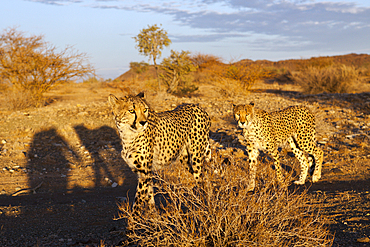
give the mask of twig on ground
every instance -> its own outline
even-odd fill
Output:
[[[18,195],[27,193],[31,192],[36,193],[36,190],[41,187],[41,186],[43,183],[42,181],[40,184],[33,188],[25,189],[20,190],[12,194],[12,196],[18,196]]]

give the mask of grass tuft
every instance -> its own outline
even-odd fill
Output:
[[[143,211],[141,217],[135,217],[128,202],[124,203],[120,206],[121,218],[127,219],[127,228],[128,244],[136,244],[140,246],[330,246],[333,239],[325,225],[325,219],[321,216],[319,207],[311,202],[306,192],[291,191],[285,186],[278,186],[275,181],[274,171],[268,172],[269,169],[264,169],[259,179],[263,181],[253,194],[247,192],[248,183],[245,168],[248,164],[233,162],[226,165],[217,158],[206,165],[206,170],[203,182],[195,185],[191,177],[183,174],[181,170],[166,172],[157,177],[159,188],[156,197],[157,203],[157,210],[151,211]]]

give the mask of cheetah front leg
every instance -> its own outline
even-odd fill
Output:
[[[154,194],[153,189],[153,181],[152,176],[148,175],[140,174],[139,172],[137,190],[135,196],[133,207],[133,211],[135,215],[140,215],[140,213],[146,205],[151,209],[155,208]]]
[[[249,160],[249,183],[247,189],[247,191],[254,191],[255,187],[256,174],[257,166],[257,159],[259,154],[259,150],[258,149],[254,147],[253,143],[247,142],[247,148]]]

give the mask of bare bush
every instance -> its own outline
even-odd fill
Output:
[[[244,93],[248,93],[252,86],[259,81],[265,78],[269,78],[272,74],[271,71],[256,63],[236,63],[226,64],[222,62],[221,58],[213,55],[197,54],[191,57],[192,62],[200,68],[194,74],[194,81],[200,83],[210,83],[219,87],[221,91],[225,92],[225,96],[232,96],[233,92]]]
[[[206,54],[198,53],[196,54],[191,56],[190,60],[191,58],[192,63],[200,69],[202,69],[210,66],[214,64],[222,64],[222,60],[221,58],[211,54]]]
[[[63,50],[58,52],[56,47],[49,44],[43,40],[43,36],[32,35],[27,38],[22,32],[18,31],[14,28],[6,29],[0,36],[0,77],[4,83],[8,84],[14,93],[8,95],[13,95],[17,98],[16,94],[18,91],[21,95],[26,92],[31,96],[27,104],[36,106],[42,105],[44,93],[50,90],[53,86],[67,82],[73,79],[81,77],[93,73],[93,69],[86,61],[86,55],[75,51],[72,47],[68,47]]]
[[[352,66],[348,66],[340,64],[333,65],[321,68],[319,67],[309,67],[299,72],[291,74],[291,78],[299,85],[300,85],[305,93],[312,94],[325,93],[323,92],[332,93],[350,93],[354,88],[361,80],[360,74],[357,69]]]
[[[129,203],[123,203],[120,208],[122,213],[119,217],[127,219],[128,227],[128,243],[134,243],[140,246],[330,246],[333,239],[325,225],[325,220],[320,214],[320,210],[317,205],[311,203],[306,193],[290,192],[286,186],[276,186],[273,172],[266,174],[270,169],[266,169],[261,177],[263,186],[257,187],[254,195],[247,192],[248,183],[244,163],[233,163],[227,166],[217,159],[207,165],[203,183],[198,184],[194,187],[193,181],[190,176],[185,176],[181,171],[177,171],[157,177],[160,187],[156,197],[162,199],[157,211],[146,211],[139,217],[133,216]]]
[[[266,70],[261,66],[257,64],[252,64],[246,65],[235,63],[237,64],[232,64],[228,66],[223,74],[223,77],[230,79],[232,79],[238,81],[241,85],[243,89],[248,91],[255,83],[264,78],[270,77],[269,76],[269,71]]]

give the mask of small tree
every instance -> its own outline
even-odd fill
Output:
[[[21,32],[16,30],[16,28],[9,28],[0,35],[0,78],[11,86],[14,91],[22,91],[30,94],[36,106],[40,104],[43,94],[56,85],[93,73],[94,69],[90,65],[86,63],[86,55],[82,53],[77,53],[72,47],[68,47],[58,53],[56,47],[51,45],[43,40],[43,36],[34,35],[27,37]]]
[[[167,35],[167,32],[156,25],[156,24],[143,29],[142,29],[140,33],[135,37],[133,37],[137,43],[136,47],[139,51],[139,53],[145,56],[148,56],[150,61],[152,59],[155,67],[158,79],[158,67],[156,61],[161,55],[163,50],[164,46],[169,46],[171,42]],[[159,79],[158,81],[159,90],[161,89]]]
[[[171,49],[171,53],[170,57],[163,59],[161,64],[161,68],[164,72],[159,75],[163,80],[167,86],[167,92],[171,93],[175,93],[179,89],[183,91],[195,91],[197,88],[192,85],[188,85],[188,78],[186,76],[191,72],[196,70],[197,66],[195,66],[191,60],[190,53],[189,51],[185,51],[177,52]]]

